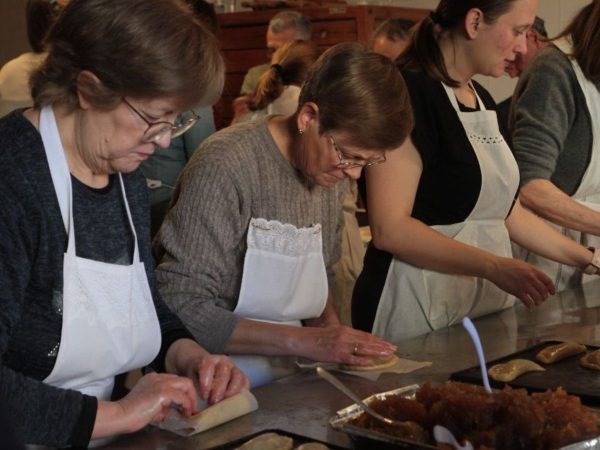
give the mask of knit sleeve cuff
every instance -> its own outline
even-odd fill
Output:
[[[71,441],[73,448],[79,449],[79,448],[83,449],[88,447],[92,434],[97,414],[98,405],[98,401],[96,397],[85,395],[83,395],[81,413],[75,426],[71,437]]]

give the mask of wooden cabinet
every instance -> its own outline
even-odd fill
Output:
[[[269,62],[266,52],[265,38],[269,20],[280,10],[265,10],[222,14],[218,15],[220,27],[219,41],[226,64],[226,80],[222,97],[215,107],[217,114],[220,118],[221,125],[227,125],[232,118],[231,101],[239,95],[242,82],[246,72],[250,67]],[[311,22],[313,40],[323,49],[340,42],[355,41],[368,44],[372,31],[384,20],[391,17],[399,17],[418,22],[429,10],[397,7],[358,5],[353,6],[341,4],[332,7],[299,9]]]

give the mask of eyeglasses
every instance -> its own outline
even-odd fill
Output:
[[[347,157],[339,147],[331,135],[328,136],[328,137],[340,161],[336,168],[343,169],[347,169],[359,167],[367,167],[375,165],[384,163],[386,160],[385,152],[381,156],[370,159],[365,159],[353,157]]]
[[[192,117],[180,123],[175,124],[165,121],[161,121],[151,122],[148,120],[134,107],[123,97],[123,102],[138,116],[145,122],[148,126],[143,135],[142,141],[148,143],[156,143],[168,133],[170,133],[171,139],[182,135],[196,124],[200,118],[196,113],[192,111]]]

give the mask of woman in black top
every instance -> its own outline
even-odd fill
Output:
[[[468,315],[474,317],[511,307],[515,295],[529,308],[542,303],[554,290],[551,280],[534,266],[512,259],[510,239],[548,257],[584,269],[592,260],[592,252],[561,236],[515,202],[518,184],[518,168],[498,124],[492,99],[482,87],[471,80],[475,74],[500,77],[508,63],[525,50],[525,34],[534,20],[537,1],[533,0],[482,1],[442,0],[435,11],[422,21],[413,36],[411,45],[400,57],[398,63],[410,92],[417,125],[400,152],[391,152],[386,166],[369,168],[367,175],[367,195],[373,239],[365,258],[365,266],[355,288],[353,299],[353,324],[395,342],[455,323]]]

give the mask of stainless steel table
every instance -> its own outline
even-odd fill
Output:
[[[259,402],[259,410],[213,429],[188,438],[184,438],[150,427],[133,435],[121,438],[103,448],[112,449],[207,449],[267,429],[279,429],[309,437],[348,448],[353,448],[347,436],[328,427],[328,420],[336,411],[352,403],[312,371],[306,371],[285,378],[253,391]],[[600,341],[600,279],[583,287],[563,292],[549,299],[542,306],[530,311],[520,305],[500,313],[487,316],[474,321],[480,334],[487,360],[495,359],[546,340],[570,340],[597,345]],[[401,386],[428,381],[444,382],[454,372],[477,364],[475,352],[469,337],[461,326],[454,326],[403,342],[399,347],[398,353],[401,357],[434,362],[431,366],[409,374],[384,374],[375,382],[343,374],[339,376],[361,397]]]

